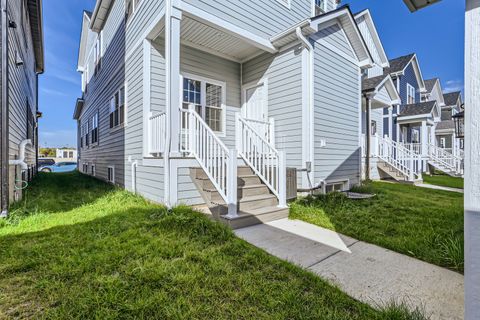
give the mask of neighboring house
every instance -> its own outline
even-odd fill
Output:
[[[56,149],[56,158],[61,160],[64,161],[70,160],[71,161],[76,161],[77,159],[77,150],[75,149]]]
[[[384,107],[390,110],[395,106],[400,104],[400,98],[398,94],[394,83],[390,74],[385,74],[383,69],[391,66],[382,44],[369,9],[356,13],[355,18],[358,26],[372,56],[373,62],[371,68],[364,70],[362,77],[362,129],[363,151],[363,178],[378,179],[384,177],[379,165],[378,149],[379,141],[382,137],[384,130],[391,131],[392,123],[386,123],[384,129],[383,112]],[[370,150],[366,150],[367,139],[370,139]],[[368,160],[366,159],[367,151],[370,156]],[[368,131],[371,135],[366,135]]]
[[[344,190],[359,183],[361,178],[361,108],[362,72],[373,65],[372,58],[349,7],[337,7],[337,1],[281,0],[230,2],[220,1],[98,0],[93,13],[84,12],[78,68],[82,75],[83,96],[77,102],[73,116],[78,122],[79,168],[84,172],[139,193],[152,200],[172,205],[183,203],[191,205],[207,203],[211,209],[232,223],[248,224],[286,216],[286,166],[298,171],[297,181],[288,181],[305,189],[316,187],[323,191]]]
[[[42,0],[16,0],[14,1],[1,1],[0,30],[0,123],[0,212],[3,217],[7,214],[10,201],[20,199],[22,195],[22,189],[16,185],[22,185],[21,180],[30,180],[36,170],[36,153],[38,142],[37,118],[41,115],[38,111],[38,75],[44,71],[43,31],[42,26]]]
[[[464,139],[456,137],[454,120],[453,120],[452,116],[462,111],[462,101],[461,92],[452,92],[443,94],[443,97],[445,104],[442,108],[441,115],[441,122],[438,123],[435,131],[436,137],[436,142],[438,146],[452,151],[456,155],[460,155],[464,147]]]

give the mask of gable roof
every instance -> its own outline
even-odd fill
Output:
[[[326,13],[317,16],[310,19],[310,26],[318,32],[322,26],[332,21],[337,20],[342,28],[343,28],[348,39],[359,61],[361,66],[371,65],[373,61],[371,54],[359,29],[349,5],[347,4]]]
[[[425,85],[416,54],[414,53],[403,56],[390,60],[390,68],[384,68],[384,73],[389,74],[395,77],[396,76],[403,75],[407,67],[411,64],[413,65],[414,71],[417,78],[417,81],[419,85],[420,92],[425,92]]]
[[[44,44],[43,23],[42,0],[28,0],[27,4],[28,4],[29,19],[31,28],[32,38],[33,43],[34,47],[35,61],[36,65],[35,66],[37,73],[43,73],[45,68],[44,55]]]
[[[425,80],[425,84],[426,92],[428,93],[432,92],[433,89],[435,85],[439,80],[438,78],[435,78],[431,79]]]
[[[382,75],[378,76],[370,78],[364,78],[362,81],[362,91],[365,92],[372,91],[376,89],[389,75]]]
[[[77,67],[77,71],[83,71],[84,67],[85,57],[86,59],[86,53],[88,38],[89,27],[91,20],[91,12],[87,11],[83,11],[82,20],[82,25],[80,37],[80,42],[78,54]]]
[[[452,106],[456,104],[460,98],[461,101],[461,93],[460,91],[456,91],[456,92],[447,93],[443,94],[444,99],[445,101],[445,105],[448,106]]]
[[[401,105],[401,111],[398,116],[412,116],[430,114],[436,106],[437,102],[435,101],[429,101],[427,102],[422,102],[413,104],[405,105]]]
[[[382,60],[381,66],[385,68],[385,67],[389,67],[389,62],[382,43],[376,28],[373,18],[369,9],[366,9],[353,15],[357,21],[363,17],[365,21],[373,40],[375,46],[379,55],[381,62]]]
[[[454,120],[445,120],[438,123],[437,122],[436,130],[448,130],[455,129],[455,125]]]

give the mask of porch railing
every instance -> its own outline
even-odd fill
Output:
[[[422,144],[420,143],[402,143],[402,144],[404,147],[418,155],[422,155]]]
[[[383,138],[379,137],[379,145],[378,143],[379,151],[379,158],[385,161],[392,166],[402,173],[407,177],[409,181],[414,181],[422,178],[421,156],[415,153],[408,149],[403,145],[394,141],[387,137]]]
[[[240,155],[248,166],[252,169],[279,200],[279,207],[286,207],[286,168],[284,152],[278,150],[266,138],[263,131],[259,132],[252,126],[250,121],[243,119],[237,112],[236,120],[237,149]]]
[[[237,153],[235,149],[228,149],[196,111],[194,105],[189,105],[188,110],[184,109],[180,109],[181,114],[182,142],[182,151],[190,153],[197,161],[207,176],[228,206],[228,216],[233,217],[237,216]]]
[[[160,112],[149,117],[149,136],[148,145],[150,154],[160,154],[165,152],[166,134],[166,116],[165,112]]]
[[[269,142],[270,144],[275,145],[275,132],[274,130],[275,126],[274,119],[270,117],[268,121],[263,121],[245,118],[242,119],[247,123],[261,136],[265,138],[265,140]]]
[[[461,174],[463,170],[463,161],[462,157],[454,155],[446,149],[430,144],[429,147],[429,157],[434,164],[437,164],[451,171]]]

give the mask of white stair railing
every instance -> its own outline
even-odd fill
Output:
[[[257,133],[265,138],[268,142],[274,146],[275,144],[275,134],[274,130],[275,126],[273,118],[269,118],[268,123],[267,121],[263,121],[245,118],[242,119],[251,126]]]
[[[181,127],[183,131],[183,138],[181,150],[189,153],[196,159],[207,176],[228,206],[228,217],[232,218],[237,216],[237,151],[234,149],[229,150],[208,125],[195,110],[195,105],[189,105],[189,109],[180,109],[181,115]]]
[[[420,143],[402,143],[402,144],[405,148],[414,152],[415,154],[422,155],[422,144]]]
[[[379,150],[378,154],[380,158],[399,171],[406,176],[409,181],[420,180],[422,177],[421,156],[411,151],[401,144],[391,140],[391,139],[387,137],[381,138],[380,136],[378,140],[379,142]]]
[[[454,155],[446,149],[430,144],[429,147],[429,157],[432,163],[438,167],[451,171],[460,174],[462,173],[462,169],[463,159],[459,156]]]
[[[149,130],[148,149],[150,154],[160,154],[165,152],[166,136],[166,116],[165,112],[160,112],[149,117]]]
[[[262,132],[258,133],[248,120],[242,119],[238,113],[236,114],[237,148],[240,155],[246,163],[265,184],[279,200],[279,207],[286,207],[286,168],[284,152],[278,150],[267,140]]]

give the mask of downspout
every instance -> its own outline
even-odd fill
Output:
[[[172,5],[171,0],[166,0],[165,23],[165,41],[166,71],[166,91],[166,109],[165,107],[166,115],[166,132],[165,139],[164,162],[164,201],[167,207],[171,209],[170,196],[170,161],[171,139],[171,133],[170,116],[171,118],[170,106],[172,103],[170,95],[170,83],[171,79],[170,75],[171,71],[170,64],[171,59],[170,52],[171,40],[171,36],[166,33],[171,33],[171,17]]]
[[[131,165],[131,178],[132,188],[132,192],[136,194],[137,193],[136,182],[136,170],[138,166],[138,160],[132,159],[131,155],[130,157],[129,155],[128,161]]]
[[[308,88],[307,86],[308,94],[308,103],[309,117],[310,119],[308,128],[303,128],[308,130],[309,134],[308,153],[308,157],[307,158],[310,163],[305,165],[308,169],[306,171],[307,179],[310,183],[311,187],[311,179],[310,175],[314,166],[313,152],[314,130],[313,126],[314,116],[314,97],[313,93],[314,87],[313,66],[314,60],[314,50],[313,46],[307,38],[303,35],[301,27],[296,27],[296,35],[298,39],[302,44],[302,45],[308,52],[308,57],[309,55],[307,70],[308,68]]]
[[[365,94],[364,96],[366,100],[366,130],[365,134],[366,140],[366,145],[365,166],[365,180],[370,180],[370,168],[371,146],[371,119],[370,121],[371,115],[371,100],[369,96]]]
[[[0,85],[1,89],[0,98],[0,217],[6,217],[8,213],[9,199],[9,163],[9,115],[8,106],[9,102],[8,89],[8,80],[9,76],[8,63],[8,27],[7,0],[1,0],[0,26],[1,32],[1,76]]]

